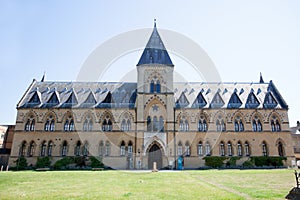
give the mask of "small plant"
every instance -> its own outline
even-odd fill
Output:
[[[240,159],[242,157],[230,157],[229,161],[226,163],[226,165],[231,167],[236,166],[236,161]]]
[[[205,165],[211,167],[215,168],[219,168],[223,166],[224,164],[225,159],[226,161],[226,157],[210,156],[208,156],[202,159],[206,160],[205,161]]]
[[[27,168],[28,164],[26,158],[23,156],[19,157],[15,162],[16,162],[16,169],[19,170],[23,170]]]
[[[56,161],[53,167],[55,168],[53,169],[64,169],[69,165],[75,163],[75,161],[74,157],[65,157],[61,159],[57,161]]]
[[[102,162],[102,158],[100,157],[90,157],[91,163],[91,167],[94,168],[100,168],[104,167],[104,164]]]
[[[51,161],[49,157],[38,157],[37,159],[36,168],[41,168],[50,167],[51,165]]]

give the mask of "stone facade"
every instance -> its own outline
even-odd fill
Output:
[[[177,167],[177,159],[183,156],[185,168],[198,168],[205,165],[204,156],[240,156],[242,161],[248,160],[250,156],[283,156],[287,157],[286,165],[290,165],[291,161],[294,157],[293,148],[289,126],[287,105],[272,81],[265,83],[261,79],[259,83],[173,83],[173,76],[174,66],[155,27],[137,66],[138,78],[137,83],[100,83],[56,82],[33,81],[17,106],[18,111],[17,115],[15,133],[10,160],[11,166],[19,156],[26,156],[28,163],[35,165],[38,156],[51,156],[53,163],[65,156],[101,156],[104,164],[116,169],[152,169],[152,163],[156,162],[158,168],[170,167]]]

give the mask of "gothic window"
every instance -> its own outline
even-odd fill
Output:
[[[253,132],[261,132],[262,130],[262,124],[258,116],[254,116],[252,123]]]
[[[50,98],[47,103],[50,104],[56,105],[59,104],[59,100],[57,95],[56,92],[53,92],[52,96]]]
[[[62,145],[61,152],[61,156],[67,156],[67,152],[68,146],[67,141],[64,141]]]
[[[268,150],[267,143],[264,141],[262,144],[262,150],[263,156],[268,156]]]
[[[83,131],[92,131],[93,127],[93,124],[91,116],[88,115],[85,119],[83,125]]]
[[[223,132],[226,131],[226,126],[224,120],[223,120],[221,115],[219,115],[217,120],[216,121],[216,127],[218,132],[222,132],[221,131]]]
[[[148,132],[152,131],[152,127],[151,118],[149,115],[147,118],[147,131],[150,131]]]
[[[27,119],[27,122],[26,122],[24,130],[27,131],[34,131],[35,129],[35,121],[32,115],[31,115],[29,119]]]
[[[207,130],[207,123],[204,117],[202,116],[200,116],[200,118],[198,122],[198,131],[202,132],[206,132]]]
[[[157,80],[157,77],[154,77],[155,80],[151,80],[150,85],[150,93],[161,93],[161,85],[159,80]]]
[[[281,130],[280,124],[278,118],[274,115],[273,114],[271,121],[271,128],[272,132],[280,132]]]
[[[234,123],[235,131],[238,132],[243,132],[244,130],[244,126],[241,118],[239,117],[241,116],[237,116]]]
[[[109,156],[110,154],[110,144],[107,140],[105,147],[105,156]]]
[[[74,152],[75,157],[76,156],[80,156],[81,147],[81,143],[79,140],[76,144]]]
[[[203,155],[203,146],[201,140],[198,144],[198,149],[197,147],[198,151],[198,155],[201,156]]]
[[[47,149],[46,141],[43,141],[41,145],[41,149],[40,156],[42,156],[42,157],[46,155],[46,147]]]
[[[205,146],[205,154],[206,156],[210,156],[211,155],[211,151],[210,144],[207,142]]]
[[[125,149],[126,145],[125,147],[125,143],[126,142],[122,141],[120,147],[120,156],[125,156]]]
[[[248,96],[245,107],[248,108],[257,108],[260,104],[255,95],[253,92],[253,90]]]
[[[104,150],[104,145],[103,141],[100,141],[99,146],[99,155],[102,156],[103,156],[105,151]]]
[[[220,150],[220,156],[225,156],[225,150],[224,143],[223,140],[220,144],[220,148],[219,146]]]
[[[74,131],[74,122],[72,116],[69,116],[68,119],[66,119],[64,126],[64,131],[66,132],[71,131],[69,132]]]
[[[29,146],[28,152],[28,156],[32,157],[34,155],[35,149],[35,145],[34,141],[31,141],[30,145]]]
[[[190,156],[190,147],[189,142],[186,142],[185,147],[185,156]]]
[[[50,115],[47,119],[46,124],[45,122],[44,130],[48,132],[48,131],[52,131],[51,132],[55,130],[55,123],[54,119],[52,115]]]
[[[180,141],[178,144],[178,156],[182,156],[183,153],[182,144]]]
[[[154,132],[158,131],[158,121],[156,116],[154,116],[153,119],[153,130]]]
[[[280,140],[277,145],[278,145],[278,153],[280,157],[281,155],[281,157],[285,156],[284,148],[282,143]]]
[[[26,141],[23,141],[20,147],[19,152],[19,156],[25,156],[26,152],[26,144],[27,146]]]
[[[161,115],[159,119],[159,130],[160,132],[164,132],[164,119]]]
[[[231,142],[228,142],[227,145],[227,150],[228,156],[232,156],[233,155],[233,151]]]
[[[161,85],[159,80],[157,80],[156,85],[156,91],[157,93],[161,93]]]
[[[237,143],[237,154],[238,156],[242,156],[243,155],[242,150],[242,145],[240,141]]]
[[[107,132],[112,131],[112,122],[109,116],[107,115],[105,119],[103,120],[102,125],[102,131],[109,131]]]
[[[129,141],[128,146],[128,154],[131,155],[132,155],[133,151],[133,146],[131,141]]]
[[[245,142],[245,154],[246,156],[250,156],[250,146],[248,142]]]
[[[154,81],[152,80],[150,84],[150,93],[154,93],[155,87]]]
[[[189,123],[187,119],[186,119],[184,115],[180,121],[179,127],[180,131],[189,131]]]
[[[88,148],[88,142],[85,142],[83,148],[83,156],[86,156],[84,157],[88,156],[89,151]]]
[[[242,104],[242,103],[237,94],[235,93],[237,92],[234,92],[231,97],[228,104],[228,108],[239,108]]]
[[[49,157],[53,155],[52,154],[53,142],[51,141],[49,141],[48,146],[48,152],[47,153]]]

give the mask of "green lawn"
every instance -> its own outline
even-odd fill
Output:
[[[192,171],[162,172],[155,173],[149,172],[113,171],[59,171],[37,172],[30,171],[12,172],[0,172],[0,199],[231,199],[284,199],[285,196],[295,184],[293,170],[284,169],[282,170],[214,170]]]

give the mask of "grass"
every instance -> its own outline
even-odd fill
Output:
[[[0,199],[231,199],[283,199],[295,184],[293,170],[282,169],[280,170],[215,170],[193,171],[161,172],[156,173],[148,172],[114,171],[59,171],[37,172],[30,171],[8,172],[0,172]]]

